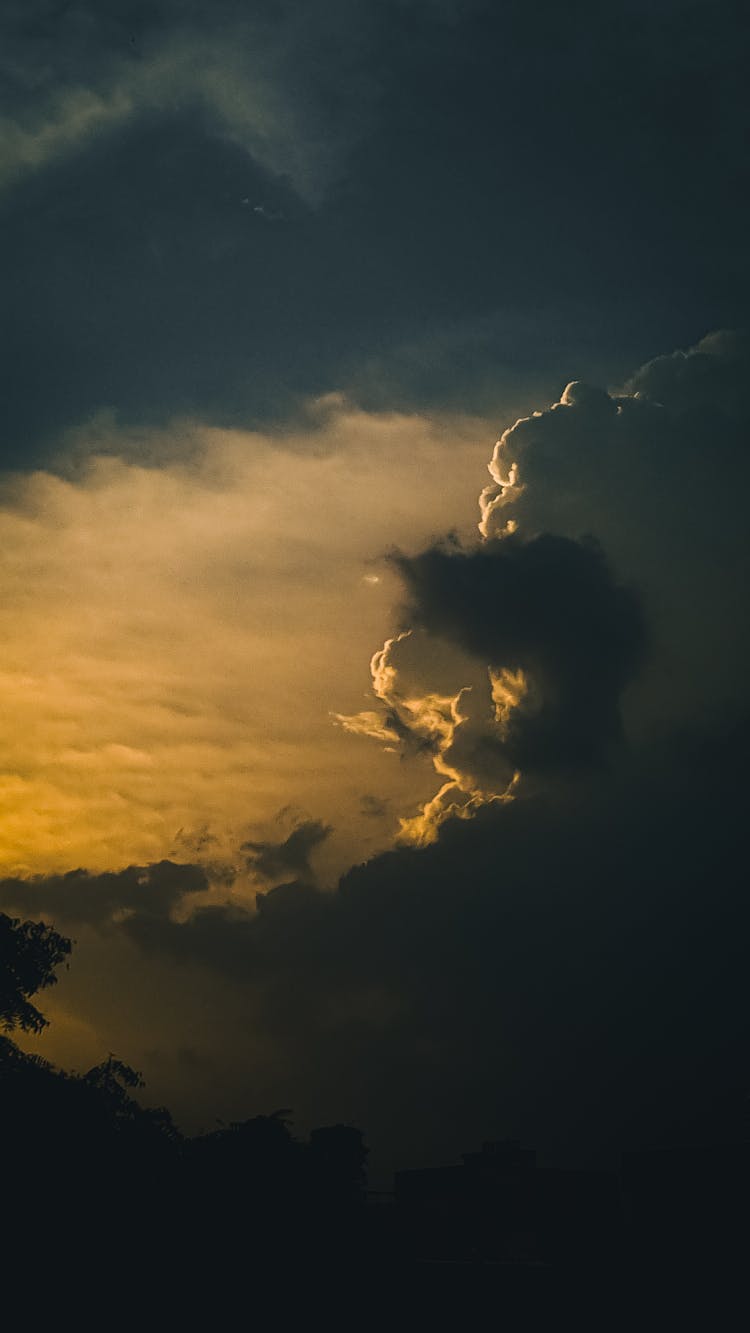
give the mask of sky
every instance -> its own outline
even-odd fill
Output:
[[[0,439],[0,911],[51,921],[76,941],[69,969],[45,999],[50,1028],[26,1044],[69,1068],[85,1069],[111,1050],[144,1073],[146,1094],[190,1130],[288,1106],[301,1127],[342,1120],[361,1126],[381,1168],[454,1158],[487,1137],[520,1136],[553,1162],[607,1160],[624,1146],[682,1134],[732,1133],[747,1086],[743,797],[748,710],[748,342],[746,18],[732,0],[586,0],[568,5],[464,0],[132,3],[7,0],[0,23],[0,191],[4,385]]]

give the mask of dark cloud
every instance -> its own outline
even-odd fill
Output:
[[[743,331],[717,329],[693,346],[656,359],[639,368],[622,390],[608,392],[582,381],[571,381],[553,406],[520,419],[501,434],[489,467],[494,483],[483,497],[502,528],[508,515],[578,537],[588,523],[615,550],[618,559],[632,562],[632,549],[645,541],[649,549],[668,533],[710,528],[712,535],[738,524],[738,507],[732,498],[745,484],[747,472],[747,440],[750,409],[746,386],[750,372],[750,341]],[[516,481],[495,511],[491,508],[513,465],[517,470]],[[496,530],[495,521],[486,523],[488,535]],[[626,554],[625,535],[630,532],[630,549]]]
[[[747,422],[750,417],[750,398],[747,387],[750,373],[750,336],[745,330],[718,330],[707,335],[693,347],[655,358],[640,368],[628,383],[627,392],[652,400],[678,413],[695,413],[707,409],[712,413]]]
[[[455,642],[489,667],[523,671],[531,680],[529,704],[514,711],[504,748],[514,763],[525,770],[599,762],[619,737],[618,697],[644,657],[646,634],[638,599],[632,591],[617,585],[598,546],[547,534],[525,541],[513,535],[469,551],[438,545],[415,556],[397,555],[392,558],[405,584],[409,600],[404,611],[404,623]]]
[[[639,685],[638,711],[657,717],[717,714],[745,707],[750,656],[750,623],[744,607],[750,565],[744,497],[750,484],[748,373],[750,369],[747,336],[727,330],[711,333],[692,348],[655,359],[636,372],[623,392],[610,394],[579,382],[570,383],[554,406],[520,420],[499,439],[490,465],[493,481],[482,494],[483,530],[488,536],[504,532],[510,518],[525,532],[552,531],[573,539],[593,530],[601,541],[618,576],[636,587],[645,609],[652,641],[650,664]]]
[[[155,422],[192,413],[219,422],[251,423],[290,416],[302,396],[348,386],[369,406],[448,405],[498,410],[502,399],[559,382],[574,348],[587,373],[615,380],[640,352],[691,340],[702,328],[741,321],[747,312],[746,204],[741,147],[746,101],[733,4],[640,6],[625,0],[606,9],[588,2],[566,13],[556,5],[326,3],[312,5],[5,6],[6,130],[3,285],[6,317],[3,449],[14,467],[48,457],[52,438],[104,406],[128,422]]]
[[[313,390],[321,381],[321,365],[339,322],[350,323],[351,297],[341,279],[330,240],[284,182],[271,179],[237,148],[212,142],[198,116],[144,117],[74,160],[25,183],[5,206],[5,227],[14,260],[5,262],[8,391],[4,401],[4,447],[6,464],[22,466],[50,449],[59,431],[103,407],[115,408],[125,421],[163,423],[175,415],[196,414],[221,424],[246,424],[293,407],[297,397]],[[248,193],[267,200],[285,213],[285,222],[272,226],[241,203]],[[281,343],[288,347],[282,371]]]
[[[682,736],[642,754],[605,781],[571,785],[483,810],[470,822],[448,821],[432,848],[393,851],[345,874],[335,894],[289,882],[261,897],[255,915],[225,907],[202,907],[180,923],[167,912],[138,907],[117,927],[147,953],[239,982],[255,1029],[273,1044],[273,1096],[284,1088],[296,1108],[334,1106],[363,1125],[382,1151],[415,1156],[460,1149],[478,1137],[502,1131],[517,1133],[551,1153],[579,1159],[677,1133],[735,1132],[731,1099],[744,1087],[748,1002],[744,947],[748,922],[744,878],[744,770],[748,728],[737,726],[734,736],[710,739]],[[257,1100],[269,1072],[253,1068],[246,1076]]]
[[[289,889],[248,932],[249,975],[261,991],[264,1018],[299,1050],[316,1047],[318,1066],[336,1080],[320,1035],[337,1020],[341,1058],[385,1120],[389,1110],[353,1051],[359,1041],[385,1081],[438,1138],[448,1124],[482,1134],[480,1105],[519,1134],[571,1148],[688,1134],[738,1133],[750,999],[737,937],[747,930],[743,830],[747,785],[747,528],[746,341],[726,331],[641,369],[620,396],[579,381],[569,384],[559,403],[506,431],[491,466],[501,535],[470,551],[449,540],[414,555],[392,556],[407,591],[402,630],[372,660],[373,690],[407,727],[430,728],[450,788],[479,771],[478,746],[511,752],[521,767],[567,766],[563,783],[554,772],[482,807],[483,791],[452,819],[428,806],[433,846],[395,851],[348,873],[331,900]],[[528,673],[533,685],[528,700],[515,701],[495,739],[459,713],[438,647],[444,640],[486,666]],[[618,735],[620,698],[640,667],[655,696],[657,727],[636,690],[629,740],[607,772],[571,774],[577,762],[600,759]],[[637,593],[612,573],[601,546],[579,535],[590,522],[616,554],[616,570],[638,575]],[[529,531],[557,522],[567,535],[521,536],[505,525],[509,513]],[[347,719],[352,728],[387,741],[374,713]],[[293,943],[263,976],[275,932]],[[297,996],[307,974],[304,1041],[299,1038]],[[646,656],[645,604],[659,652]]]
[[[25,916],[52,918],[70,924],[82,923],[105,928],[134,914],[144,918],[168,918],[171,911],[184,897],[205,891],[208,887],[206,871],[200,866],[166,860],[147,866],[131,866],[123,870],[97,874],[80,869],[54,876],[38,876],[29,880],[7,879],[0,881],[0,902],[23,912]]]
[[[332,831],[330,827],[319,821],[307,820],[298,824],[284,840],[279,842],[265,841],[249,841],[242,844],[242,849],[247,855],[247,866],[263,880],[269,881],[291,878],[301,883],[314,883],[315,874],[310,862],[311,855],[326,839]]]
[[[192,897],[206,893],[217,878],[226,884],[232,877],[226,866],[214,867],[191,863],[165,860],[149,865],[132,865],[122,870],[97,873],[78,868],[60,875],[38,876],[29,879],[11,878],[0,880],[0,906],[20,912],[29,917],[39,916],[72,925],[88,925],[104,930],[134,922],[159,921],[168,922],[176,909],[188,909]],[[310,820],[300,823],[283,841],[246,842],[242,848],[253,874],[263,881],[292,880],[298,885],[312,886],[316,880],[309,858],[331,833],[329,826]]]
[[[686,351],[648,363],[618,394],[580,380],[569,382],[559,401],[510,425],[497,442],[489,466],[492,481],[480,494],[482,544],[466,549],[452,536],[417,554],[390,556],[408,594],[399,633],[371,658],[372,689],[381,708],[338,719],[351,732],[368,736],[405,754],[429,752],[443,785],[415,819],[401,821],[401,836],[429,842],[441,820],[458,813],[468,818],[483,801],[507,799],[518,777],[612,761],[619,739],[656,733],[689,716],[713,727],[747,707],[750,623],[742,606],[750,570],[744,497],[750,482],[746,398],[748,343],[743,334],[719,330]],[[446,644],[463,651],[463,661],[446,654]]]

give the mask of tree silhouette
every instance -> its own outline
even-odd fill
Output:
[[[365,1148],[360,1131],[340,1123],[311,1131],[308,1143],[294,1137],[286,1108],[242,1120],[195,1138],[184,1138],[164,1107],[142,1107],[134,1094],[142,1085],[140,1074],[113,1054],[84,1073],[69,1072],[16,1046],[11,1034],[41,1032],[48,1023],[31,998],[57,980],[56,970],[71,953],[71,942],[48,925],[0,915],[0,1250],[16,1267],[38,1253],[30,1242],[41,1219],[56,1210],[76,1223],[55,1240],[61,1275],[85,1250],[93,1267],[109,1281],[119,1278],[123,1255],[137,1256],[140,1290],[161,1283],[200,1232],[204,1274],[197,1268],[183,1278],[185,1301],[203,1289],[212,1292],[216,1275],[245,1274],[250,1256],[255,1276],[277,1286],[291,1271],[307,1277],[328,1272],[331,1261],[352,1271],[365,1251]]]
[[[35,1189],[41,1189],[48,1160],[65,1160],[76,1175],[79,1191],[86,1180],[91,1188],[102,1169],[136,1178],[177,1151],[179,1137],[166,1108],[143,1108],[131,1094],[143,1084],[139,1073],[113,1055],[84,1074],[67,1073],[39,1056],[23,1052],[6,1033],[24,1032],[39,1033],[48,1021],[29,998],[57,981],[55,970],[71,952],[71,941],[43,922],[22,921],[0,913],[0,1130],[5,1141],[14,1143],[14,1159],[6,1161],[3,1174],[6,1193],[15,1183],[17,1198],[32,1197]]]
[[[29,997],[57,982],[55,970],[71,952],[71,941],[42,922],[22,921],[0,912],[0,1027],[6,1031],[40,1032],[47,1024],[47,1020],[31,1001]]]

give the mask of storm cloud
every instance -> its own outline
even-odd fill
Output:
[[[569,384],[556,405],[515,422],[498,440],[489,467],[493,480],[480,496],[481,530],[488,537],[505,532],[509,521],[525,532],[547,529],[574,539],[594,531],[617,574],[638,590],[652,633],[653,660],[637,706],[654,717],[660,709],[673,720],[690,712],[700,717],[743,706],[750,655],[749,624],[743,606],[750,565],[744,497],[750,484],[750,402],[747,391],[750,357],[747,335],[726,329],[707,336],[695,346],[652,361],[637,371],[622,390],[605,391],[579,382]]]
[[[744,317],[746,205],[742,149],[745,84],[735,5],[723,3],[579,5],[563,17],[557,5],[492,4],[318,0],[308,5],[248,3],[52,6],[39,2],[3,5],[2,272],[5,322],[2,451],[10,466],[28,467],[57,454],[60,433],[106,407],[127,423],[158,425],[191,414],[225,426],[289,420],[305,396],[345,388],[366,409],[427,407],[496,412],[521,391],[524,403],[553,392],[574,360],[609,383],[643,355]]]
[[[408,593],[404,621],[433,635],[453,641],[494,670],[524,673],[530,680],[529,700],[513,709],[503,740],[510,761],[519,769],[572,768],[600,761],[619,737],[618,696],[643,659],[646,635],[638,598],[629,590],[615,584],[602,552],[593,542],[583,543],[547,534],[525,541],[514,535],[472,551],[435,547],[412,557],[400,555],[393,558]]]
[[[502,433],[488,466],[493,481],[479,494],[481,545],[449,537],[413,554],[396,552],[389,558],[405,589],[399,630],[371,660],[373,691],[382,708],[338,719],[351,732],[370,736],[406,755],[420,748],[432,754],[436,771],[447,780],[414,820],[401,822],[404,836],[429,842],[445,817],[470,815],[485,801],[510,799],[519,778],[607,766],[627,733],[632,742],[686,720],[721,727],[746,705],[750,645],[748,617],[741,606],[750,571],[744,505],[748,482],[747,338],[741,332],[721,331],[705,337],[696,347],[648,363],[618,392],[572,380],[552,407],[521,419]],[[452,684],[446,685],[444,644],[459,650],[474,663],[453,664]]]

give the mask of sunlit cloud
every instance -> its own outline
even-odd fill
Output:
[[[431,530],[455,519],[458,478],[479,461],[487,423],[361,413],[336,396],[311,406],[309,417],[294,431],[268,436],[187,423],[162,432],[130,432],[103,418],[67,441],[68,474],[40,472],[5,479],[0,510],[0,622],[3,634],[0,800],[3,816],[0,863],[8,874],[53,871],[80,864],[98,870],[198,851],[199,858],[246,870],[237,850],[244,839],[266,840],[278,810],[290,804],[337,829],[319,855],[324,882],[358,854],[389,843],[397,815],[427,791],[429,766],[408,773],[387,756],[362,755],[331,722],[331,713],[356,710],[368,686],[368,643],[384,637],[398,585],[386,562],[372,584],[372,560],[387,534],[406,543],[426,538]],[[394,820],[374,822],[359,809],[365,790],[390,805]],[[420,488],[422,515],[416,521],[410,498]]]
[[[509,799],[518,780],[499,749],[506,730],[508,709],[526,693],[517,674],[508,673],[506,713],[499,711],[497,690],[490,675],[479,670],[466,655],[441,648],[428,641],[425,635],[407,630],[387,640],[373,656],[370,665],[373,693],[382,706],[380,710],[362,710],[350,716],[336,714],[336,719],[347,732],[380,742],[387,752],[404,756],[428,755],[435,771],[444,780],[437,793],[424,802],[416,813],[399,818],[399,841],[424,846],[434,842],[443,823],[451,817],[467,818],[484,803]],[[444,688],[451,678],[464,682],[454,690]],[[428,687],[437,680],[443,690]]]

